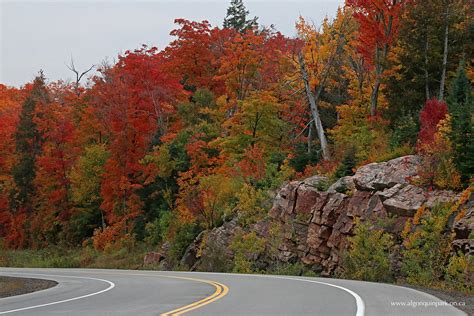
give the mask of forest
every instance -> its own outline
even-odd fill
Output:
[[[76,80],[48,82],[46,68],[32,81],[19,88],[0,85],[0,249],[44,249],[49,247],[90,249],[100,253],[145,246],[151,249],[165,244],[178,261],[189,243],[202,231],[216,227],[237,214],[246,222],[253,222],[266,216],[271,193],[287,181],[319,174],[335,179],[352,174],[357,167],[410,154],[419,154],[424,162],[417,185],[460,191],[471,186],[474,174],[474,150],[472,84],[474,80],[474,19],[472,2],[465,0],[347,0],[334,17],[315,25],[301,17],[295,21],[296,37],[285,36],[272,26],[263,26],[245,7],[241,0],[232,0],[222,26],[213,26],[207,21],[176,19],[172,42],[165,48],[144,46],[121,53],[113,63],[105,62],[95,67],[98,72],[86,80],[89,72],[78,70],[70,63]]]

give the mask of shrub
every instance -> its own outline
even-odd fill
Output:
[[[233,252],[234,250],[234,263],[233,272],[238,273],[251,273],[256,271],[256,261],[265,249],[265,239],[258,237],[255,232],[251,232],[245,235],[241,234],[237,234],[232,242],[230,247]]]
[[[449,259],[449,263],[445,271],[445,279],[448,286],[455,289],[460,291],[472,293],[474,290],[474,256],[458,253],[453,256]]]
[[[447,232],[449,230],[447,226],[451,208],[446,205],[439,205],[430,210],[425,207],[420,208],[415,215],[411,228],[405,230],[403,246],[401,253],[402,263],[401,270],[402,274],[409,283],[425,286],[433,286],[437,284],[443,275],[446,263],[448,260],[450,249],[451,238]]]
[[[199,263],[197,269],[198,271],[215,272],[230,272],[232,269],[232,263],[228,254],[227,253],[226,248],[212,240],[208,240],[205,248],[202,252]]]
[[[244,184],[237,196],[238,201],[236,207],[238,209],[240,217],[239,218],[239,223],[244,227],[256,222],[261,219],[265,215],[266,211],[263,205],[265,201],[266,196],[264,191],[255,189],[254,187],[248,184]]]
[[[446,114],[448,113],[447,106],[443,101],[439,101],[435,99],[431,99],[426,102],[423,108],[420,113],[420,131],[418,137],[418,150],[423,151],[434,143],[435,139],[435,135],[438,130],[438,125],[441,120],[445,119]]]
[[[387,282],[392,280],[393,276],[390,265],[390,259],[391,249],[394,244],[391,235],[379,229],[373,229],[371,223],[367,222],[362,223],[357,219],[353,237],[349,238],[350,245],[349,249],[343,256],[343,261],[342,265],[343,271],[343,276],[348,278],[361,280]]]
[[[187,248],[194,240],[201,231],[199,227],[196,223],[185,223],[178,227],[173,239],[169,241],[172,243],[169,250],[169,254],[172,260],[179,261],[182,257]]]

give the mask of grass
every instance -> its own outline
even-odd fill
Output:
[[[53,247],[44,249],[32,250],[28,249],[22,250],[2,250],[0,257],[0,266],[7,267],[40,268],[86,268],[123,269],[138,269],[142,267],[144,255],[149,251],[143,246],[138,246],[131,249],[121,249],[105,252],[100,252],[90,248],[80,248],[66,249]]]

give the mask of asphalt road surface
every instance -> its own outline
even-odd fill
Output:
[[[82,316],[95,315],[160,315],[164,316],[177,315],[273,315],[354,315],[358,316],[369,315],[444,315],[467,315],[461,311],[431,295],[412,289],[384,284],[334,279],[210,273],[146,271],[74,269],[30,269],[0,268],[0,275],[57,280],[58,286],[36,292],[0,299],[0,315],[78,315]]]

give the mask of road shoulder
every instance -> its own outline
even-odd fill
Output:
[[[23,278],[4,276],[0,276],[0,298],[8,297],[18,295],[25,294],[42,290],[50,288],[57,285],[58,283],[54,281],[50,280],[39,279],[29,278]]]

